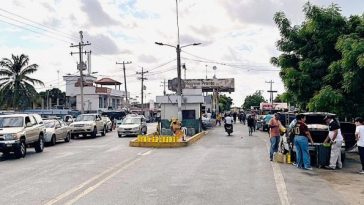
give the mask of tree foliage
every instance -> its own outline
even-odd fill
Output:
[[[261,91],[257,91],[251,95],[247,96],[244,101],[243,108],[244,109],[250,109],[252,105],[253,106],[260,106],[260,103],[265,102],[266,102],[266,101],[262,95]]]
[[[2,97],[0,100],[1,107],[11,107],[16,110],[20,108],[24,108],[30,106],[33,98],[37,96],[37,92],[33,86],[37,84],[40,85],[44,85],[42,81],[29,77],[29,75],[34,73],[37,71],[38,65],[34,64],[29,65],[29,60],[28,56],[22,54],[19,56],[12,55],[11,59],[3,58],[0,62],[0,67],[2,67],[0,70],[0,93]]]
[[[300,25],[292,26],[290,22],[282,11],[275,14],[274,19],[276,24],[280,30],[281,38],[277,43],[277,47],[282,53],[280,56],[271,58],[271,63],[281,68],[280,75],[286,88],[287,98],[288,102],[295,104],[302,109],[308,109],[311,111],[329,111],[334,112],[342,116],[348,116],[352,117],[359,113],[364,115],[364,94],[363,90],[364,70],[364,15],[347,18],[341,15],[340,9],[337,5],[333,4],[326,8],[312,5],[308,2],[304,7],[305,21]]]
[[[220,95],[219,99],[219,103],[220,111],[230,111],[232,103],[233,100],[231,100],[233,99],[225,95]]]

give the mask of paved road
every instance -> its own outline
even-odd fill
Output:
[[[127,143],[133,138],[118,138],[116,132],[109,133],[104,137],[98,137],[94,139],[80,139],[74,140],[69,143],[60,143],[53,147],[47,147],[43,153],[37,154],[31,150],[25,159],[1,158],[0,165],[0,204],[113,204],[225,204],[233,205],[238,204],[349,204],[347,199],[343,199],[338,191],[315,171],[311,172],[301,171],[290,165],[280,165],[269,162],[266,144],[267,137],[264,133],[256,132],[253,137],[247,137],[247,129],[241,125],[237,125],[233,136],[227,137],[221,127],[211,130],[208,135],[194,145],[185,148],[167,149],[131,148]],[[153,124],[148,129],[152,132]]]

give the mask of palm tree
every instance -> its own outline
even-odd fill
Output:
[[[29,60],[28,56],[22,54],[19,56],[12,55],[12,59],[4,58],[0,61],[0,66],[3,67],[0,71],[0,92],[2,96],[0,103],[7,106],[12,105],[12,108],[16,110],[17,108],[21,107],[23,108],[31,103],[31,100],[37,95],[37,91],[35,90],[34,85],[44,85],[43,81],[29,77],[29,75],[37,71],[38,65],[34,64],[29,65]]]

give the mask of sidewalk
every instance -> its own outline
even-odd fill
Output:
[[[363,186],[364,182],[364,176],[356,173],[360,168],[360,162],[356,153],[347,153],[347,159],[344,165],[343,169],[332,171],[323,169],[319,169],[314,167],[314,171],[307,171],[299,169],[289,164],[279,164],[287,187],[289,198],[291,204],[315,204],[364,204],[364,190]],[[266,132],[257,131],[253,135],[265,140],[269,144],[268,136]]]

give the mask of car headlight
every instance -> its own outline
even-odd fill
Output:
[[[139,127],[137,127],[133,128],[134,131],[138,131],[139,129]]]
[[[10,134],[4,134],[4,140],[13,140],[17,138],[17,135],[16,134],[12,134],[8,133]]]

